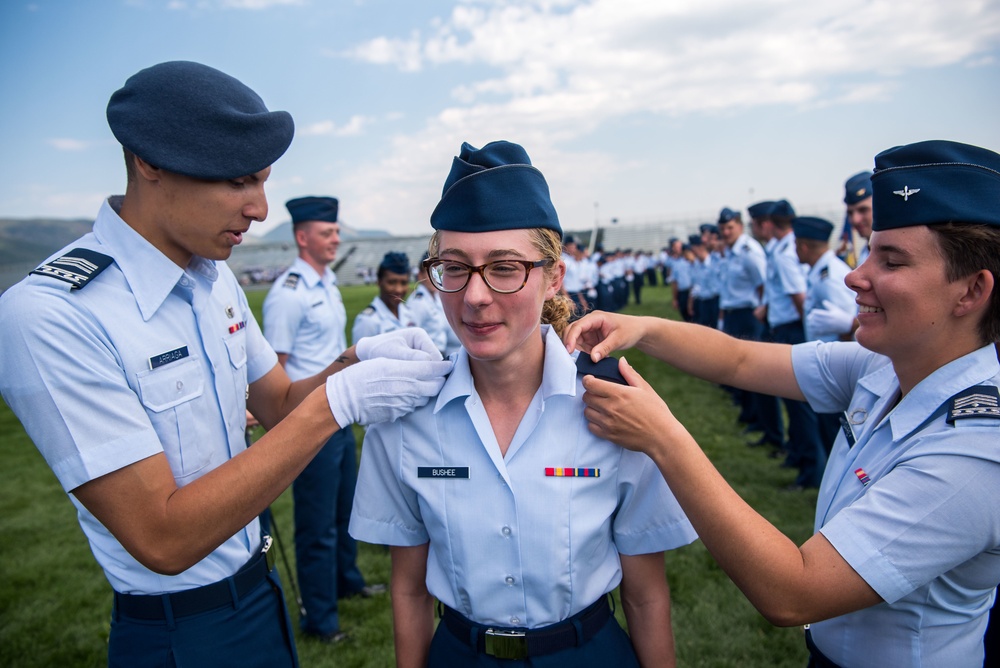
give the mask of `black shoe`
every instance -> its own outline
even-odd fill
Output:
[[[342,630],[338,630],[325,634],[321,634],[309,631],[303,631],[303,635],[306,637],[325,644],[334,645],[340,644],[350,639],[350,635]]]

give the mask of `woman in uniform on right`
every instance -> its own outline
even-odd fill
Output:
[[[785,626],[809,624],[806,637],[814,666],[921,666],[982,667],[983,635],[1000,576],[1000,304],[1000,155],[982,148],[945,141],[930,141],[889,149],[876,156],[873,186],[874,225],[868,260],[846,277],[859,305],[856,342],[813,342],[792,346],[736,340],[707,328],[664,320],[594,313],[569,326],[563,341],[600,359],[612,351],[634,347],[706,380],[809,402],[819,412],[844,412],[843,426],[826,468],[817,503],[814,535],[799,547],[746,504],[722,478],[656,392],[623,361],[620,367],[630,387],[584,378],[586,415],[595,434],[652,457],[709,551],[756,608],[771,622]]]

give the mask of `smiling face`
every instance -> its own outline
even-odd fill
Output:
[[[964,340],[954,315],[957,304],[966,289],[963,281],[951,281],[947,278],[945,261],[933,233],[924,225],[873,232],[871,240],[871,253],[868,260],[846,276],[846,284],[857,293],[859,327],[855,338],[864,347],[887,356],[894,361],[920,362],[937,369],[936,359],[952,359],[956,340]]]
[[[477,361],[500,362],[511,360],[541,360],[542,340],[539,332],[543,303],[559,292],[561,271],[558,264],[554,270],[531,269],[524,288],[513,294],[498,294],[488,287],[478,273],[473,274],[465,288],[455,293],[441,293],[441,299],[448,321],[472,359]],[[506,259],[536,261],[544,258],[535,246],[529,230],[518,229],[478,233],[443,231],[439,233],[438,257],[477,266],[493,261]]]
[[[205,181],[173,173],[144,164],[136,163],[142,175],[144,196],[148,195],[153,203],[147,208],[156,213],[132,225],[151,243],[180,267],[186,267],[194,254],[212,260],[225,260],[231,255],[233,247],[241,243],[243,235],[254,221],[266,219],[268,208],[263,186],[270,173],[270,166],[254,174],[225,181]]]
[[[295,238],[300,250],[300,255],[305,261],[318,270],[330,264],[335,258],[340,241],[339,232],[339,224],[335,222],[317,221],[310,221],[295,225]]]
[[[872,232],[873,219],[872,198],[869,197],[856,203],[847,206],[847,216],[850,223],[854,230],[862,237],[866,239],[870,239]]]

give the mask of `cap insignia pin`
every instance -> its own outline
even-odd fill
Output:
[[[920,189],[909,189],[908,186],[904,186],[904,189],[895,191],[892,193],[903,197],[904,201],[908,201],[909,196],[915,195],[916,193],[920,192]]]

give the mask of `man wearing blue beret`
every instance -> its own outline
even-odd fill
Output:
[[[411,267],[408,257],[402,252],[390,252],[385,254],[377,270],[377,282],[380,293],[373,298],[371,303],[356,316],[352,328],[352,341],[356,346],[363,338],[417,326],[417,321],[410,312],[404,301],[409,290]]]
[[[292,140],[293,122],[286,112],[269,112],[260,97],[240,81],[202,64],[180,61],[158,64],[134,74],[110,99],[106,114],[112,131],[124,148],[127,177],[125,195],[105,200],[90,233],[57,254],[0,297],[0,347],[0,390],[76,506],[81,527],[114,592],[108,651],[111,666],[297,665],[296,652],[268,537],[262,534],[258,516],[287,487],[333,434],[353,424],[395,419],[438,392],[450,367],[426,339],[389,337],[346,352],[316,375],[292,383],[265,339],[226,260],[252,224],[268,215],[263,183]],[[248,410],[270,431],[251,448],[246,448],[245,433]],[[375,359],[388,353],[403,360]]]
[[[369,596],[384,590],[384,585],[368,586],[356,563],[357,546],[347,531],[356,483],[356,445],[352,430],[343,428],[333,435],[293,483],[296,565],[305,615],[299,621],[305,635],[329,642],[339,642],[347,637],[340,624],[337,599],[356,595]],[[330,263],[335,260],[340,241],[338,216],[339,204],[337,198],[308,196],[290,200],[285,204],[291,216],[298,257],[275,281],[263,304],[264,333],[289,377],[294,381],[316,375],[346,350],[346,311]]]

